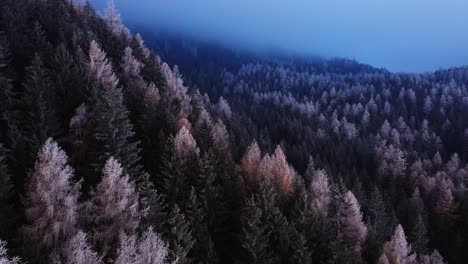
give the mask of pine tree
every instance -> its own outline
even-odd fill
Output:
[[[113,253],[108,251],[115,249],[114,248],[121,233],[133,234],[138,226],[140,215],[138,203],[138,195],[135,190],[134,182],[130,180],[128,175],[124,173],[121,164],[111,156],[105,164],[102,174],[102,179],[85,208],[89,218],[88,220],[93,228],[93,238],[104,255]]]
[[[427,222],[427,214],[425,210],[424,203],[422,200],[418,188],[413,193],[409,201],[409,211],[412,215],[410,217],[410,228],[409,239],[412,243],[414,247],[415,251],[421,254],[425,253],[427,249],[427,245],[429,241],[428,237]]]
[[[386,209],[386,205],[384,199],[376,185],[374,186],[367,203],[368,219],[367,217],[368,227],[368,235],[366,243],[365,252],[371,262],[375,262],[379,257],[382,253],[382,247],[386,240],[391,234],[392,231],[391,220]]]
[[[72,168],[67,165],[67,157],[64,151],[53,140],[49,138],[40,149],[33,173],[28,179],[26,187],[25,213],[28,224],[23,227],[23,242],[31,258],[44,261],[44,256],[49,256],[53,253],[56,254],[62,243],[75,234],[76,230],[79,191],[80,187],[79,183],[72,183],[73,172]]]
[[[10,229],[15,220],[13,206],[14,191],[14,187],[11,181],[11,176],[8,170],[6,162],[7,150],[0,143],[0,213],[0,225],[2,228],[0,231],[0,237],[4,238],[8,238],[11,234]]]
[[[96,170],[100,170],[107,159],[112,156],[119,160],[124,168],[125,172],[129,174],[133,180],[139,180],[144,174],[141,170],[138,143],[134,138],[133,127],[128,117],[128,112],[123,101],[122,89],[118,85],[118,81],[105,54],[94,40],[91,44],[89,54],[90,59],[89,66],[90,75],[97,81],[93,94],[92,116],[95,123],[95,127],[93,148],[92,153],[97,156],[99,162],[95,166]]]
[[[265,224],[265,217],[262,212],[261,208],[257,207],[254,197],[248,199],[241,215],[241,220],[242,230],[240,242],[245,253],[245,258],[247,263],[257,263],[261,262],[266,263],[272,263],[271,249],[269,247],[269,240],[270,232]]]
[[[171,211],[168,222],[168,228],[167,226],[165,237],[168,242],[170,252],[169,258],[170,262],[177,261],[177,263],[186,264],[191,262],[189,254],[194,244],[192,233],[183,213],[182,213],[176,204]]]
[[[53,94],[53,89],[49,75],[40,57],[36,53],[36,55],[30,66],[26,70],[26,79],[23,84],[24,90],[21,101],[24,109],[24,117],[22,129],[24,137],[27,140],[28,152],[33,156],[29,157],[33,159],[42,143],[46,141],[46,138],[58,136],[60,129],[53,106],[54,101]]]

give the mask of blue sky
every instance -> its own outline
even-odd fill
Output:
[[[195,35],[201,37],[259,50],[278,49],[309,55],[319,55],[329,57],[345,57],[394,71],[417,72],[431,71],[446,67],[468,65],[468,1],[464,0],[114,0],[125,22],[135,25],[142,25]],[[90,0],[101,10],[107,0]]]

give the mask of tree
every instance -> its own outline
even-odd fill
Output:
[[[73,174],[73,170],[67,163],[67,157],[64,151],[60,148],[56,142],[49,138],[40,149],[34,169],[26,184],[25,215],[28,222],[23,228],[23,242],[29,253],[32,259],[40,258],[51,255],[53,253],[57,253],[63,242],[70,238],[76,233],[76,229],[78,208],[78,200],[80,189],[80,183],[76,183],[72,182]]]
[[[101,264],[103,263],[102,259],[98,255],[91,247],[88,243],[87,236],[83,231],[79,230],[66,244],[65,248],[63,250],[62,255],[65,260],[63,263],[68,264],[91,264],[89,263],[97,264]]]
[[[363,223],[362,214],[360,210],[360,205],[351,191],[346,192],[340,205],[339,210],[338,220],[340,233],[343,237],[344,241],[350,248],[355,254],[359,254],[362,245],[366,238],[367,234],[367,226]]]
[[[8,243],[4,242],[6,241],[0,240],[0,263],[3,264],[21,264],[21,262],[19,258],[17,257],[10,258],[7,254],[6,244]]]
[[[178,159],[183,163],[187,162],[189,160],[194,157],[197,157],[199,154],[199,149],[195,140],[188,129],[187,130],[186,126],[182,126],[182,127],[177,134],[174,140],[175,152],[177,156]]]
[[[7,237],[12,234],[9,231],[15,217],[13,217],[14,213],[13,209],[14,187],[11,181],[11,176],[8,170],[6,162],[7,151],[0,143],[0,212],[2,212],[0,215],[0,224],[3,228],[0,230],[0,234],[3,238]]]
[[[113,0],[108,0],[107,7],[105,11],[105,15],[104,17],[107,24],[110,28],[113,33],[117,35],[121,34],[123,30],[123,26],[120,15],[117,10],[116,11],[115,5]]]
[[[53,93],[53,89],[49,75],[46,68],[42,60],[37,53],[32,63],[26,70],[27,74],[25,82],[23,83],[24,89],[22,103],[24,108],[23,125],[22,130],[28,146],[28,151],[31,155],[30,158],[34,159],[40,146],[44,142],[50,137],[54,137],[58,135],[60,126],[59,126],[53,106],[54,97]]]
[[[331,193],[330,188],[328,182],[328,176],[324,170],[315,170],[312,175],[312,177],[309,191],[310,207],[311,213],[316,217],[323,218],[328,215],[328,208],[331,201]]]
[[[129,235],[129,236],[122,234],[120,238],[120,245],[117,254],[115,262],[117,264],[137,263],[140,264],[162,264],[167,263],[166,260],[168,254],[168,250],[165,243],[161,239],[153,230],[151,227],[145,231],[140,239],[137,239],[136,235]]]
[[[241,215],[241,222],[242,228],[241,239],[241,243],[248,264],[249,263],[257,263],[262,262],[267,263],[271,262],[271,250],[269,247],[269,240],[270,232],[265,224],[265,217],[262,212],[262,211],[256,204],[254,197],[248,199]]]
[[[232,113],[231,109],[229,105],[223,97],[221,96],[218,101],[217,105],[216,105],[218,113],[223,116],[229,119],[232,117]]]
[[[421,198],[419,191],[419,189],[415,189],[409,201],[409,210],[412,215],[410,215],[410,229],[409,238],[413,245],[416,252],[421,253],[425,253],[427,249],[427,245],[429,241],[428,237],[427,222],[427,215],[425,210],[424,203]]]
[[[190,258],[189,254],[191,250],[195,243],[193,239],[189,224],[187,222],[183,213],[182,213],[176,204],[171,211],[169,216],[168,225],[165,237],[168,242],[170,252],[169,258],[170,262],[178,261],[176,262],[182,264],[190,263]]]
[[[112,68],[107,59],[105,53],[101,50],[96,42],[92,40],[89,53],[90,60],[89,65],[89,70],[92,77],[97,81],[93,94],[92,116],[95,123],[94,132],[94,140],[91,151],[94,156],[97,156],[98,162],[94,161],[95,170],[100,171],[105,162],[112,156],[119,160],[124,169],[124,172],[129,174],[133,180],[139,180],[144,174],[141,170],[140,159],[139,155],[140,151],[138,147],[139,142],[134,139],[134,134],[133,127],[128,117],[128,112],[124,104],[122,90],[118,85],[118,80],[113,72]]]
[[[241,160],[241,168],[244,173],[245,178],[246,176],[246,181],[250,184],[257,183],[258,179],[258,171],[261,159],[261,151],[256,141],[254,140],[248,148],[245,153]]]
[[[102,178],[86,207],[86,210],[90,218],[89,220],[93,227],[93,238],[103,253],[103,255],[107,255],[116,245],[120,234],[133,234],[138,226],[140,215],[138,204],[138,194],[136,193],[134,183],[129,178],[128,174],[124,174],[121,164],[111,156],[105,164],[102,174]]]
[[[409,264],[416,263],[416,254],[411,254],[411,246],[407,243],[404,231],[401,225],[398,225],[395,230],[394,234],[391,240],[384,245],[384,252],[379,260],[379,264],[385,264],[383,263],[394,264]]]

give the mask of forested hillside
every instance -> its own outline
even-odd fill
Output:
[[[145,39],[124,26],[112,1],[102,16],[89,4],[80,4],[65,0],[1,0],[0,5],[0,264],[19,263],[139,263],[337,263],[422,264],[465,263],[468,253],[468,68],[456,68],[423,74],[397,74],[349,60],[258,55],[141,29]]]

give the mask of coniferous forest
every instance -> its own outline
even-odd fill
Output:
[[[89,3],[79,4],[66,0],[1,0],[0,9],[0,263],[127,264],[200,263],[337,263],[421,264],[466,263],[468,250],[468,67],[454,68],[419,74],[394,73],[349,60],[254,54],[135,26],[130,30],[124,25],[112,0],[102,16]]]

